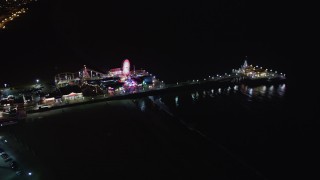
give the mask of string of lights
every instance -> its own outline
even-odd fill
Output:
[[[6,29],[7,24],[12,21],[21,16],[21,15],[26,13],[28,9],[27,6],[28,5],[33,2],[35,2],[38,0],[0,0],[0,29]]]

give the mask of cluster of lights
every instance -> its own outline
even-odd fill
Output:
[[[6,28],[6,24],[11,21],[12,21],[16,18],[20,16],[22,14],[27,13],[25,12],[29,9],[25,8],[23,8],[19,10],[12,13],[10,13],[12,14],[2,20],[0,23],[0,29],[4,29]]]
[[[257,64],[257,66],[253,66],[252,63],[249,67],[253,69],[254,73],[251,71],[247,74],[251,74],[249,75],[255,78],[256,77],[262,77],[273,76],[271,77],[278,76],[285,77],[286,75],[282,73],[278,73],[277,71],[273,71],[272,69],[268,70],[269,69],[264,69],[264,72],[262,72],[260,71],[260,72],[256,70],[262,70],[263,71],[263,67],[261,65],[260,68]]]
[[[3,12],[12,10],[13,9],[24,6],[32,2],[36,2],[38,0],[0,0],[0,10],[4,11]]]
[[[1,11],[0,18],[0,29],[5,29],[8,22],[12,21],[16,18],[20,16],[22,14],[27,13],[25,12],[29,9],[26,6],[31,3],[33,2],[37,2],[37,0],[0,0],[0,13]]]

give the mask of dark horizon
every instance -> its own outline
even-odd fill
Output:
[[[229,72],[234,68],[240,67],[245,57],[248,56],[249,63],[284,72],[290,76],[291,71],[290,54],[293,48],[290,30],[291,19],[289,15],[282,15],[284,5],[260,4],[252,4],[235,1],[231,3],[219,1],[215,2],[179,3],[163,2],[156,4],[149,4],[145,2],[108,2],[107,6],[94,2],[88,3],[41,0],[34,4],[26,15],[9,24],[6,30],[0,32],[2,55],[2,78],[1,83],[11,83],[32,82],[36,78],[52,80],[55,73],[78,71],[84,64],[100,71],[105,71],[112,68],[120,67],[123,59],[128,58],[137,69],[143,68],[156,75],[161,79],[168,82],[182,81],[193,78],[202,78],[215,73]],[[13,71],[19,71],[13,75]],[[19,78],[23,73],[23,79]]]

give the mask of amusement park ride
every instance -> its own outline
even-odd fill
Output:
[[[136,75],[136,71],[130,71],[130,61],[127,59],[125,59],[122,64],[122,68],[117,68],[111,69],[106,73],[102,73],[92,69],[87,68],[86,65],[77,73],[71,73],[69,72],[57,74],[55,77],[55,83],[57,87],[63,87],[69,85],[80,85],[89,81],[97,80],[101,80],[111,78],[119,78],[121,82],[125,83],[126,84],[135,84],[131,78],[132,77],[137,75],[144,76],[149,74],[144,70],[140,71]]]

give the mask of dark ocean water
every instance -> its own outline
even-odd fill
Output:
[[[315,176],[313,163],[317,161],[318,157],[317,153],[318,123],[316,123],[313,115],[304,110],[307,106],[304,107],[299,100],[299,98],[294,96],[296,89],[288,84],[279,84],[277,85],[270,85],[252,86],[242,85],[219,88],[205,89],[187,92],[183,92],[162,96],[160,100],[167,105],[176,117],[180,118],[188,126],[197,130],[207,138],[208,140],[221,145],[231,154],[261,173],[268,179],[282,179],[292,177],[299,177],[303,178]]]

